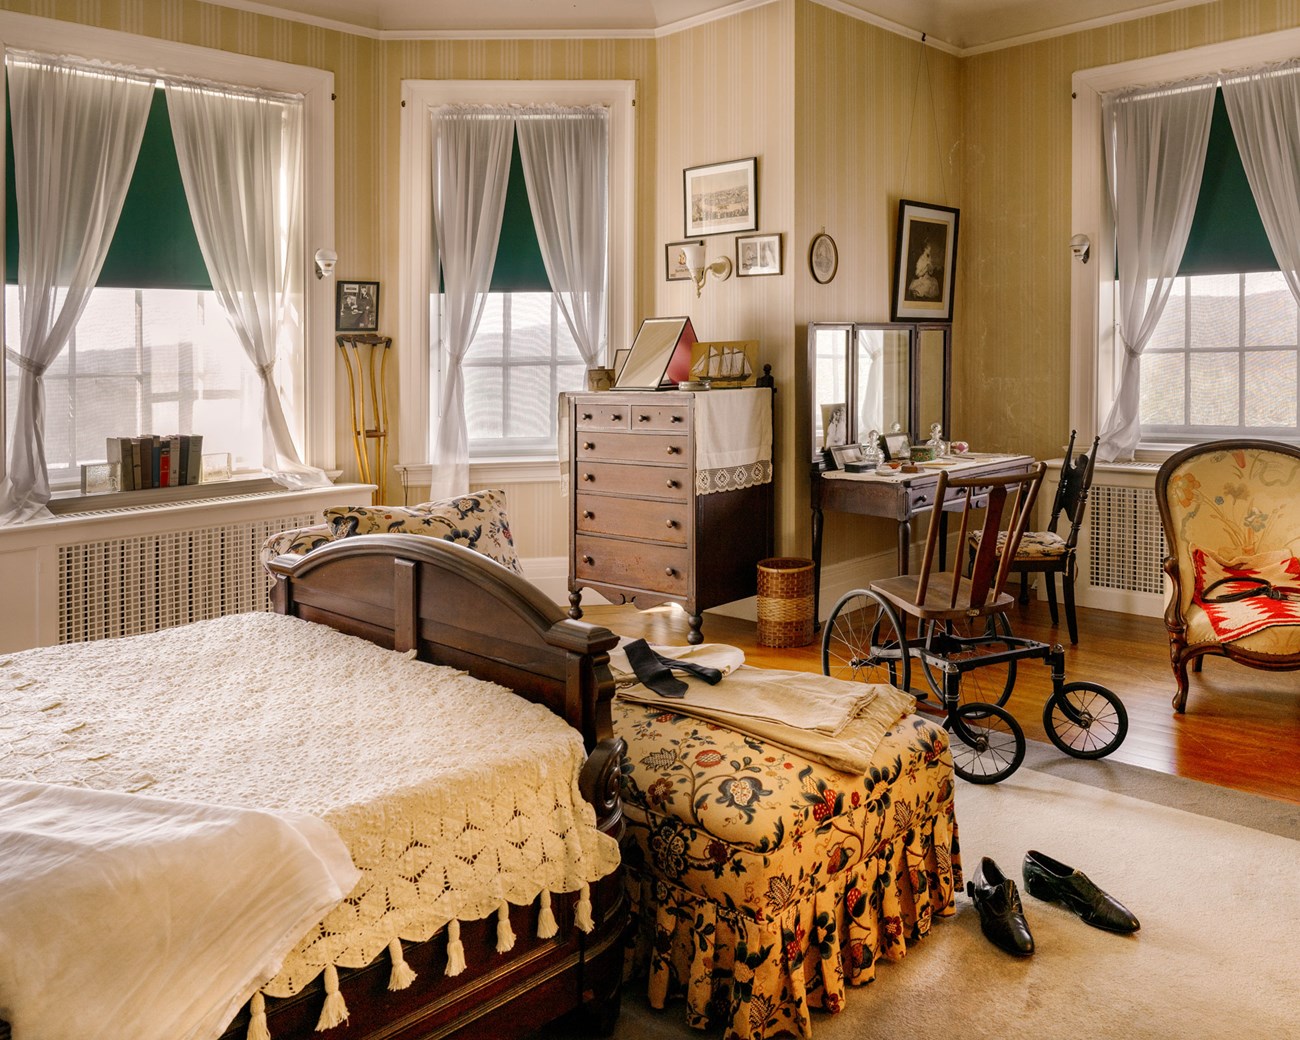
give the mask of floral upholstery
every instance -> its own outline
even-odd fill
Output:
[[[1065,538],[1051,531],[1025,531],[1016,554],[1016,560],[1043,559],[1063,556],[1070,550]],[[969,537],[969,544],[972,551],[977,549],[981,541],[982,532],[976,532]],[[997,555],[1000,556],[1005,545],[1006,531],[1001,531],[998,536],[997,545]]]
[[[303,555],[334,540],[334,532],[330,525],[321,523],[304,528],[281,531],[273,535],[264,542],[258,554],[263,567],[272,559],[281,555]]]
[[[1249,615],[1271,608],[1278,601],[1250,600],[1227,606],[1201,603],[1200,594],[1207,582],[1230,571],[1252,572],[1279,563],[1285,570],[1291,557],[1300,556],[1300,449],[1287,445],[1245,440],[1201,445],[1171,456],[1160,468],[1155,486],[1168,550],[1166,570],[1173,581],[1164,616],[1171,640],[1171,660],[1178,685],[1173,701],[1177,711],[1185,710],[1188,688],[1187,663],[1207,653],[1220,654],[1250,666],[1279,670],[1300,669],[1300,626],[1292,611],[1279,610],[1260,628]],[[1207,573],[1206,561],[1216,561],[1213,574]]]
[[[685,994],[690,1025],[723,1027],[725,1040],[750,1040],[791,1032],[808,1036],[811,1007],[837,1012],[845,1001],[845,985],[870,982],[879,959],[899,960],[936,918],[955,913],[954,892],[962,881],[953,804],[954,786],[947,736],[940,726],[910,714],[889,730],[865,775],[845,774],[713,724],[616,699],[615,730],[628,744],[622,787],[629,834],[624,857],[639,924],[629,970],[648,973],[650,1002],[659,1008],[669,995]]]

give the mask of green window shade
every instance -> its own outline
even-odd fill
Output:
[[[528,199],[527,189],[516,135],[513,145],[501,232],[490,287],[491,292],[552,292],[542,256]],[[446,290],[440,278],[440,289]]]
[[[1215,99],[1204,174],[1186,249],[1178,272],[1180,276],[1280,270],[1265,232],[1240,157],[1221,90],[1217,90]]]
[[[97,284],[104,287],[193,289],[206,291],[212,288],[193,227],[181,177],[166,106],[165,92],[160,88],[155,91],[136,165],[123,207],[122,213]],[[17,283],[19,242],[11,119],[6,134],[6,279],[11,284]]]

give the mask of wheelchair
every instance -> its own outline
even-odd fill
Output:
[[[824,674],[863,682],[885,682],[918,695],[918,708],[941,713],[950,733],[954,772],[971,783],[992,784],[1009,777],[1023,762],[1027,743],[1021,726],[1007,708],[1020,660],[1039,659],[1050,668],[1052,691],[1043,709],[1043,724],[1050,741],[1065,754],[1084,759],[1101,759],[1119,747],[1128,732],[1128,716],[1120,698],[1100,683],[1064,681],[1064,647],[1012,635],[1005,611],[1014,600],[1004,589],[1046,467],[1039,462],[1028,473],[996,478],[950,479],[946,470],[940,473],[934,501],[945,502],[949,491],[956,491],[961,515],[957,546],[966,546],[976,511],[984,509],[982,531],[967,574],[961,574],[959,551],[952,572],[932,570],[941,524],[938,509],[932,513],[920,573],[882,580],[845,594],[834,607],[823,629],[822,664]],[[913,675],[919,670],[935,699],[911,687]]]

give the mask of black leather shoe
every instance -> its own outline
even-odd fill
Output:
[[[1092,883],[1086,875],[1040,852],[1031,850],[1026,854],[1023,866],[1023,876],[1026,890],[1036,898],[1063,904],[1092,926],[1117,933],[1131,933],[1140,929],[1139,921],[1125,906]]]
[[[1034,952],[1034,940],[1024,916],[1021,901],[1014,882],[1006,878],[993,860],[984,856],[967,886],[967,891],[979,913],[983,933],[994,944],[1008,953],[1018,956],[1028,956]]]

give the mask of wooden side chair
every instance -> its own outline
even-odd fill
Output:
[[[1300,446],[1245,438],[1193,445],[1167,458],[1157,473],[1155,489],[1167,546],[1164,569],[1170,580],[1164,618],[1170,641],[1171,664],[1178,684],[1172,703],[1177,712],[1185,711],[1189,685],[1188,664],[1200,671],[1205,656],[1216,655],[1250,667],[1276,671],[1300,670],[1300,510]]]
[[[1070,438],[1046,529],[1026,531],[1012,560],[1010,571],[1020,575],[1019,604],[1028,603],[1028,576],[1034,573],[1043,573],[1052,625],[1058,625],[1059,619],[1056,592],[1056,575],[1061,574],[1066,620],[1071,644],[1078,644],[1078,631],[1075,606],[1075,582],[1077,574],[1076,548],[1093,478],[1099,438],[1095,437],[1088,452],[1075,454],[1076,431],[1071,431]],[[973,561],[981,539],[981,532],[975,532],[970,539],[970,556]],[[1057,532],[1063,518],[1069,525],[1064,535]],[[1004,541],[1000,538],[997,552],[1001,553]]]

